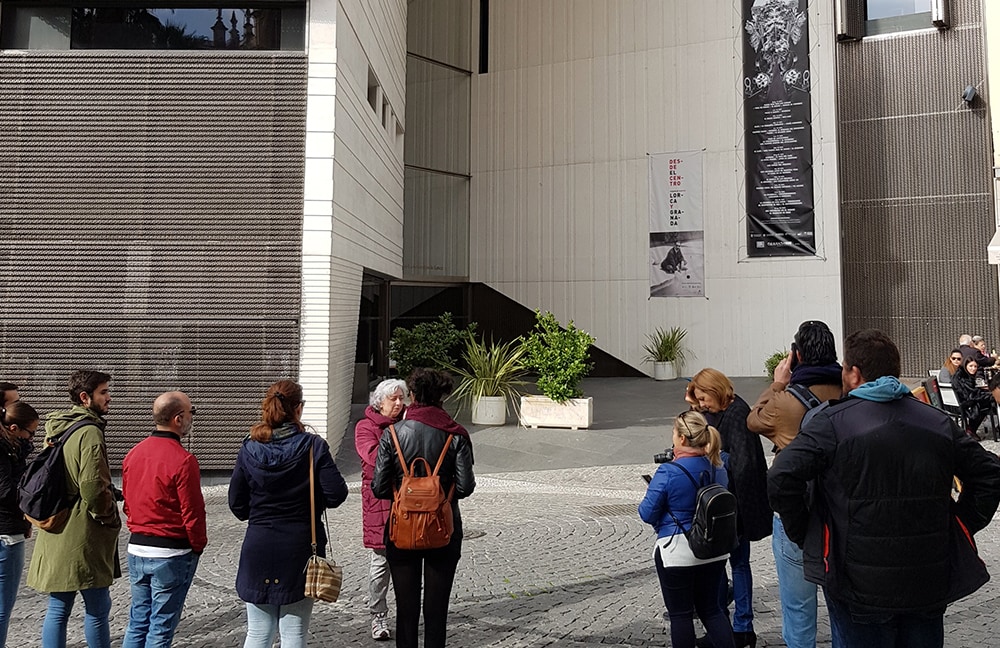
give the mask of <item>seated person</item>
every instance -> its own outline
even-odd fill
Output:
[[[682,252],[678,243],[675,243],[660,266],[662,270],[668,273],[674,273],[678,271],[686,269],[686,262]]]
[[[951,384],[954,375],[962,363],[962,354],[959,348],[954,348],[951,352],[944,362],[944,363],[938,374],[938,384]]]
[[[986,341],[980,336],[977,335],[972,338],[973,342],[972,346],[976,351],[975,358],[981,371],[984,367],[992,367],[996,362],[996,358],[986,352]]]
[[[965,415],[967,423],[966,432],[972,436],[976,436],[976,430],[988,414],[993,403],[993,398],[989,392],[976,386],[975,376],[978,370],[978,365],[974,359],[967,359],[964,363],[955,373],[952,380],[952,387]]]
[[[988,385],[988,389],[997,405],[1000,405],[1000,373],[996,373],[990,381]]]

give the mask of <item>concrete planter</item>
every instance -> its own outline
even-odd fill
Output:
[[[522,426],[534,428],[543,427],[576,429],[583,428],[589,428],[593,421],[593,398],[570,399],[564,403],[558,403],[544,396],[521,396],[520,413]]]
[[[472,423],[477,425],[500,426],[504,425],[506,421],[506,399],[502,397],[481,396],[473,405],[472,410]]]
[[[676,379],[678,376],[677,368],[674,362],[653,362],[654,374],[654,379],[659,381],[672,380]]]

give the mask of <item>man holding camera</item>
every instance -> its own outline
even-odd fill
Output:
[[[747,428],[771,440],[779,452],[798,435],[800,425],[807,411],[826,401],[840,397],[842,389],[841,367],[838,363],[834,336],[826,324],[820,321],[807,321],[801,324],[795,335],[790,354],[776,366],[773,384],[764,391],[753,406],[747,420]],[[788,648],[814,648],[816,644],[817,620],[817,586],[804,579],[802,549],[788,539],[780,517],[776,513],[773,522],[772,544],[779,583],[779,593],[783,617],[782,634]]]

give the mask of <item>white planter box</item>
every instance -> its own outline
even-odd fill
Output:
[[[593,398],[571,399],[561,404],[543,396],[522,396],[520,407],[521,422],[523,426],[532,428],[545,427],[578,429],[583,428],[589,428],[593,421]]]
[[[502,426],[506,423],[506,399],[503,397],[496,397],[482,396],[474,404],[472,410],[472,423],[477,425]]]

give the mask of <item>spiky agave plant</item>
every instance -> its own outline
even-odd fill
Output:
[[[471,409],[480,397],[505,397],[505,409],[509,404],[516,409],[520,393],[519,388],[526,383],[522,379],[526,371],[523,363],[524,349],[519,339],[504,343],[480,341],[470,332],[466,337],[461,366],[450,365],[446,367],[460,380],[451,397],[462,405],[467,403]]]

